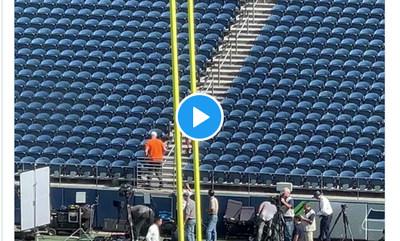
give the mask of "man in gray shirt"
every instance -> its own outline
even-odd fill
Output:
[[[185,216],[184,218],[186,237],[187,235],[187,241],[195,241],[195,226],[196,220],[195,203],[191,198],[190,200],[190,196],[188,193],[184,193],[183,196],[183,197],[186,202],[185,210],[184,212]]]
[[[267,200],[260,205],[258,212],[258,224],[257,241],[261,241],[265,225],[267,225],[268,229],[268,234],[270,231],[270,227],[272,218],[273,218],[277,211],[277,207]]]

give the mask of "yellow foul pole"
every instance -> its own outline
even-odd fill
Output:
[[[193,152],[194,180],[196,211],[196,241],[202,241],[202,234],[201,201],[200,185],[199,154],[199,148],[198,141],[192,141]],[[191,93],[194,94],[197,92],[196,80],[197,82],[196,73],[196,63],[195,34],[194,11],[194,0],[188,0],[188,20],[189,26],[188,31],[189,39],[190,71],[191,89]]]
[[[177,33],[176,10],[176,0],[170,0],[170,15],[171,47],[172,63],[173,85],[173,96],[174,118],[174,129],[175,153],[176,175],[177,199],[177,211],[178,233],[178,241],[185,241],[184,232],[184,226],[183,209],[182,205],[183,201],[183,190],[182,165],[181,152],[182,148],[181,143],[181,134],[178,128],[177,121],[177,114],[176,112],[179,105],[179,83],[178,60],[178,54]]]

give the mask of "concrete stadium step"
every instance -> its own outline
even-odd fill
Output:
[[[228,88],[230,88],[232,81],[238,74],[239,70],[243,67],[243,63],[256,39],[265,25],[266,21],[270,14],[272,9],[276,5],[270,0],[260,0],[256,2],[248,2],[243,5],[240,10],[240,14],[236,17],[235,22],[230,28],[228,33],[224,38],[222,45],[218,50],[218,54],[214,56],[212,62],[207,69],[207,75],[200,78],[198,92],[210,94],[220,101],[225,97]],[[174,160],[175,146],[173,135],[175,130],[170,131],[170,140],[168,144],[168,150],[169,156],[165,161],[163,169],[163,179],[164,185],[163,190],[175,188],[175,164]],[[158,180],[154,174],[152,176],[151,187],[141,187],[146,183],[147,179],[138,179],[138,189],[154,190],[158,190]],[[182,154],[182,166],[187,165],[189,154]],[[186,150],[187,147],[185,142],[182,142],[182,150]],[[146,175],[147,173],[143,170],[141,174]],[[247,21],[243,24],[246,17]]]
[[[236,18],[235,24],[231,26],[229,34],[224,39],[223,44],[218,55],[213,58],[212,65],[207,70],[207,76],[202,78],[199,82],[203,83],[202,88],[198,88],[200,92],[205,92],[216,97],[219,101],[225,97],[227,90],[231,85],[232,80],[237,76],[239,71],[243,66],[244,59],[247,57],[252,46],[254,46],[255,40],[260,34],[261,30],[265,25],[267,19],[270,14],[272,9],[276,4],[265,0],[260,2],[248,2],[241,7],[241,12]]]

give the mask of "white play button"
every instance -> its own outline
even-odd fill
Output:
[[[194,107],[193,108],[193,128],[194,128],[205,121],[210,118],[210,117],[201,111]]]
[[[180,102],[175,114],[175,119],[178,129],[187,137],[192,140],[198,141],[202,141],[207,140],[213,137],[221,130],[223,123],[224,118],[224,114],[221,106],[219,102],[213,97],[206,94],[196,93],[188,96]]]

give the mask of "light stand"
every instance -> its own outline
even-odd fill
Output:
[[[130,206],[128,202],[129,202],[131,196],[126,196],[124,197],[125,199],[125,206],[126,204],[125,208],[127,213],[127,220],[129,224],[129,228],[128,232],[130,232],[130,240],[132,240],[134,239],[133,224],[132,215],[130,210]]]
[[[115,224],[115,230],[118,230],[118,228],[120,221],[122,213],[123,207],[126,205],[122,202],[124,201],[114,200],[113,201],[113,205],[117,210],[117,220]],[[112,232],[109,238],[109,241],[112,241],[114,236],[119,236],[115,233],[118,231],[114,231],[116,232]],[[119,238],[114,238],[117,239]]]
[[[341,239],[341,241],[344,241],[348,239],[348,232],[350,235],[350,239],[353,241],[354,241],[354,239],[351,228],[350,227],[348,219],[346,212],[346,204],[342,204],[341,207],[342,209],[335,221],[333,226],[329,234],[330,236],[335,227],[338,222],[339,218],[343,215],[343,219],[344,231],[345,234],[344,238]]]
[[[85,236],[88,240],[93,241],[93,240],[90,236],[82,227],[82,223],[81,216],[82,214],[81,207],[79,207],[78,212],[78,218],[79,228],[75,231],[68,237],[63,241],[65,241],[73,238],[74,239],[81,239],[82,236]],[[75,234],[79,233],[79,236],[77,237],[76,238]]]
[[[34,192],[34,199],[33,203],[34,211],[34,228],[35,226],[34,231],[35,241],[38,241],[40,237],[41,238],[44,239],[44,237],[40,235],[39,230],[36,226],[36,218],[37,214],[36,205],[36,192]],[[33,185],[34,189],[36,189],[37,185],[36,179],[35,178],[35,183]]]
[[[77,216],[79,227],[78,229],[74,231],[71,235],[64,240],[65,241],[66,241],[73,238],[75,239],[78,238],[74,235],[78,233],[79,233],[78,239],[81,239],[82,236],[85,236],[88,240],[93,241],[93,240],[90,236],[82,227],[82,210],[81,206],[77,206],[79,207],[77,211]],[[86,193],[84,192],[77,192],[76,195],[76,203],[79,204],[86,204]],[[92,206],[90,209],[92,213]]]
[[[88,232],[90,235],[93,231],[94,215],[94,211],[95,207],[99,204],[99,197],[98,195],[95,199],[95,204],[91,205],[90,206],[90,210],[89,225]]]

